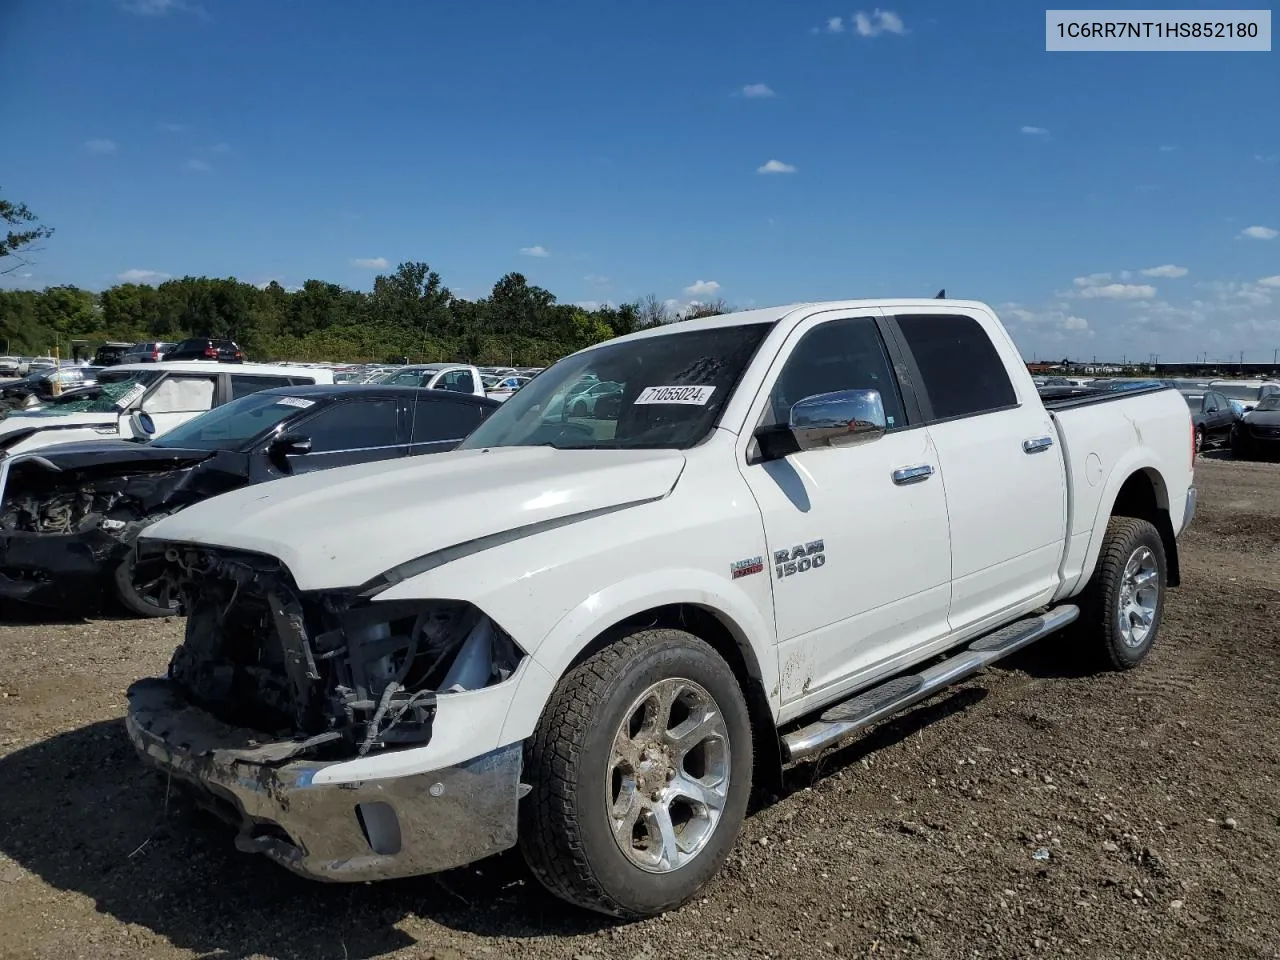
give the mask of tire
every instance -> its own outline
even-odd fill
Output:
[[[1197,457],[1203,454],[1205,447],[1205,434],[1202,427],[1197,427],[1195,431],[1194,442],[1195,453]]]
[[[164,595],[158,596],[150,595],[145,586],[140,587],[135,581],[136,570],[135,566],[136,552],[131,546],[125,559],[119,564],[114,572],[115,595],[118,601],[127,612],[144,617],[163,617],[181,615],[180,601],[174,597],[168,606],[162,605]]]
[[[696,896],[721,868],[741,829],[751,789],[753,746],[747,705],[737,679],[724,659],[697,636],[675,629],[647,629],[626,635],[569,671],[559,682],[527,747],[525,769],[533,789],[522,803],[519,834],[523,854],[534,874],[553,894],[575,905],[617,917],[636,918],[661,914]],[[704,736],[682,756],[664,735],[646,737],[650,722],[663,715],[662,702],[675,699],[668,716],[677,723],[655,724],[652,730],[678,730],[692,721],[691,707],[707,718],[684,736]],[[686,799],[690,792],[721,804],[717,818],[709,804]],[[668,812],[666,838],[652,811],[660,807]],[[622,825],[615,840],[614,822]]]
[[[1081,614],[1079,631],[1095,664],[1103,669],[1126,670],[1135,667],[1147,657],[1157,638],[1164,608],[1167,573],[1167,560],[1161,535],[1149,521],[1128,517],[1112,517],[1109,521],[1095,570],[1080,599]],[[1140,579],[1135,574],[1155,574],[1135,591],[1133,587]],[[1133,618],[1140,612],[1150,614],[1149,622]],[[1126,618],[1122,611],[1127,607],[1132,614]],[[1132,596],[1133,606],[1127,603]]]

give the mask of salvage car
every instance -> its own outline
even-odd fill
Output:
[[[1226,396],[1215,391],[1181,389],[1180,392],[1188,405],[1195,430],[1195,442],[1197,451],[1201,451],[1208,446],[1224,446],[1230,442],[1234,426],[1239,418]]]
[[[64,444],[9,458],[0,504],[0,598],[82,613],[96,608],[113,594],[128,611],[147,617],[173,614],[180,605],[162,572],[135,565],[132,546],[139,532],[157,519],[224,492],[286,476],[452,449],[500,404],[488,399],[400,387],[337,387],[329,385],[280,388],[253,393],[212,410],[148,442],[108,440]],[[142,412],[144,430],[152,417]]]
[[[7,456],[57,444],[103,437],[145,439],[150,436],[141,429],[140,414],[147,413],[155,437],[217,406],[247,394],[272,387],[332,382],[332,375],[326,370],[309,370],[280,366],[244,364],[226,365],[198,362],[164,362],[104,368],[98,375],[97,389],[55,399],[36,408],[12,412],[0,425],[0,488],[3,484]]]
[[[1235,458],[1244,460],[1269,459],[1280,456],[1280,394],[1272,394],[1259,401],[1255,407],[1236,422],[1232,431],[1230,440],[1232,453]]]
[[[1078,660],[1120,669],[1138,666],[1157,640],[1167,588],[1179,584],[1178,537],[1195,513],[1193,429],[1186,403],[1159,383],[1042,402],[1013,341],[988,306],[970,301],[871,300],[805,304],[682,321],[601,343],[559,361],[514,395],[453,452],[421,460],[357,466],[229,493],[157,522],[139,539],[139,559],[163,557],[189,615],[167,675],[131,686],[126,728],[141,756],[240,828],[236,844],[312,879],[361,881],[446,870],[519,844],[538,879],[566,901],[620,917],[653,916],[697,896],[726,860],[739,834],[753,783],[777,784],[784,764],[813,755],[1041,638],[1074,624],[1069,642]],[[581,419],[562,401],[589,375],[622,385],[620,402]]]

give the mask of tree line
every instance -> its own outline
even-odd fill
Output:
[[[412,361],[461,360],[479,364],[546,365],[571,352],[612,337],[687,316],[712,315],[729,311],[723,301],[696,306],[678,316],[654,295],[634,303],[593,308],[559,303],[552,293],[513,271],[498,279],[487,297],[471,301],[454,295],[426,262],[406,261],[389,274],[377,276],[369,293],[314,279],[293,290],[272,282],[261,287],[232,278],[187,277],[151,284],[122,283],[96,293],[70,284],[35,290],[0,290],[0,336],[5,354],[43,354],[58,346],[63,357],[90,351],[101,342],[177,341],[193,335],[235,339],[251,360],[316,360],[385,362],[406,357]],[[27,207],[0,199],[0,219],[18,228],[0,239],[0,275],[12,272],[11,262],[23,264],[53,230],[38,225]]]

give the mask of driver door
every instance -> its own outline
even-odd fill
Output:
[[[887,429],[884,436],[859,445],[804,450],[770,462],[759,462],[755,440],[747,441],[740,468],[762,513],[769,554],[780,662],[782,704],[827,698],[876,674],[893,670],[896,662],[947,635],[951,569],[948,517],[939,463],[928,429],[919,424],[910,393],[902,390],[876,314],[821,315],[796,328],[774,365],[765,395],[757,398],[751,424],[787,423],[792,405],[808,396],[843,390],[878,390],[883,401]]]

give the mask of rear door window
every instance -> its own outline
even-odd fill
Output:
[[[457,369],[446,371],[436,383],[435,388],[455,392],[470,394],[474,393],[475,388],[473,376],[469,370],[463,369]]]
[[[1017,406],[1016,395],[1004,363],[981,324],[972,317],[960,315],[896,316],[897,323],[920,372],[924,390],[931,405],[933,420],[944,420],[980,414]]]
[[[296,381],[292,377],[231,374],[231,399],[236,399],[262,390],[295,385],[299,382],[311,382],[309,381]]]
[[[411,443],[416,444],[433,443],[463,439],[480,423],[486,410],[478,405],[458,402],[451,400],[431,400],[417,399],[415,403]]]

